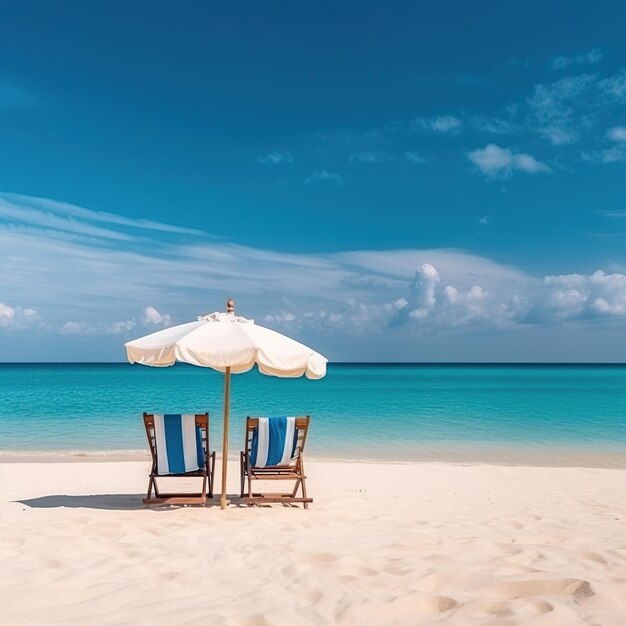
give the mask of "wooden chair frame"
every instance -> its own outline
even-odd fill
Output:
[[[197,470],[190,472],[175,474],[158,474],[157,453],[154,420],[154,414],[144,413],[143,418],[152,459],[152,465],[149,477],[147,496],[143,500],[144,504],[149,505],[165,504],[176,505],[195,504],[206,505],[208,499],[213,497],[214,474],[215,468],[215,451],[210,452],[209,437],[209,413],[195,414],[196,425],[200,430],[202,438],[202,447],[205,458],[205,465]],[[202,493],[160,493],[156,478],[188,478],[195,477],[202,478]]]
[[[313,502],[313,498],[307,497],[306,486],[306,477],[304,469],[303,452],[309,428],[310,416],[297,416],[295,424],[297,435],[297,443],[294,455],[295,461],[290,465],[280,465],[260,468],[251,466],[250,455],[253,435],[258,426],[258,418],[247,416],[244,449],[240,454],[241,492],[242,502],[252,505],[259,503],[302,503],[305,509]],[[287,493],[264,493],[252,491],[252,482],[254,480],[295,480],[295,485],[292,491]],[[297,493],[300,486],[303,495],[298,498]]]

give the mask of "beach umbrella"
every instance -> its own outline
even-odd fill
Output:
[[[224,420],[221,503],[222,510],[227,505],[226,488],[231,374],[239,374],[251,370],[256,364],[260,372],[267,375],[287,378],[305,376],[311,379],[319,379],[325,376],[327,359],[310,348],[286,336],[257,324],[253,320],[235,315],[233,299],[228,299],[227,304],[227,313],[218,312],[198,317],[196,321],[174,326],[126,343],[127,358],[130,362],[157,367],[171,366],[177,361],[210,368],[224,373]]]

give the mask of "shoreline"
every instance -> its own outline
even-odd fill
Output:
[[[569,448],[527,447],[478,446],[470,449],[452,448],[438,446],[420,448],[412,458],[385,455],[365,454],[361,456],[331,453],[327,454],[307,454],[306,459],[310,462],[321,463],[413,465],[436,464],[459,466],[539,467],[551,468],[565,468],[570,467],[612,469],[626,469],[626,452],[599,450],[585,450]],[[0,463],[81,463],[150,462],[150,454],[148,450],[121,450],[0,450]],[[230,462],[239,462],[239,451],[230,450],[228,458]]]

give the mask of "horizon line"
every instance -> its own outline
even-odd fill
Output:
[[[523,366],[626,366],[626,362],[574,361],[570,362],[566,361],[329,361],[327,365],[338,366],[369,366],[382,365],[407,366]],[[134,365],[124,361],[0,361],[0,366],[31,365]],[[192,365],[182,362],[176,362],[177,365]]]

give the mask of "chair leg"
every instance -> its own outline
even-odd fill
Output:
[[[161,496],[160,495],[157,482],[155,477],[153,475],[152,480],[152,481],[155,497],[155,498],[159,498]]]
[[[252,476],[250,471],[247,472],[248,488],[248,498],[252,499]],[[252,505],[252,502],[248,504]]]
[[[300,477],[300,482],[301,480],[303,498],[305,499],[307,498],[306,489],[306,479],[302,456],[301,454],[299,463]],[[308,509],[308,502],[303,502],[304,509]]]
[[[207,500],[207,491],[208,475],[204,475],[202,479],[202,491],[201,495],[203,502],[203,506],[206,506]]]
[[[307,499],[306,486],[306,481],[305,477],[302,477],[301,481],[303,498]],[[303,503],[304,509],[308,509],[308,504],[309,503],[305,502]]]
[[[245,483],[245,466],[244,453],[242,452],[240,456],[240,497],[242,498],[244,497]]]
[[[148,488],[146,496],[146,500],[150,500],[151,498],[152,489],[154,480],[152,476],[150,476],[149,479]],[[150,506],[147,504],[146,502],[146,506]]]
[[[208,492],[208,497],[213,498],[214,481],[215,463],[215,450],[210,456],[209,466],[208,487],[209,491]]]
[[[291,495],[292,498],[295,498],[299,487],[300,485],[301,480],[299,477],[296,481],[294,488]]]

